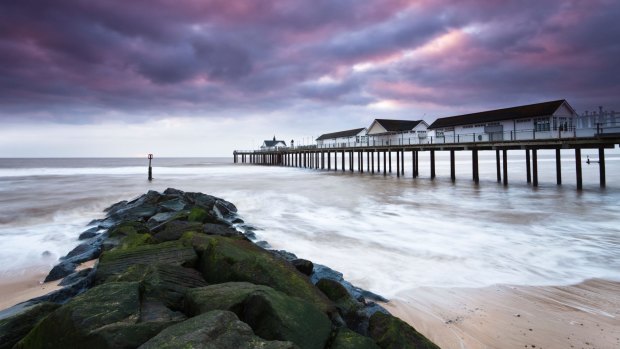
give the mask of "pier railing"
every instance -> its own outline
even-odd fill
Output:
[[[311,145],[304,145],[292,147],[283,147],[253,150],[259,152],[287,151],[292,149],[297,150],[302,150],[354,148],[416,145],[435,144],[485,143],[523,141],[550,140],[555,139],[571,139],[613,136],[620,135],[620,125],[613,123],[605,124],[601,123],[592,128],[577,128],[573,127],[564,129],[560,128],[553,130],[538,130],[534,129],[520,130],[513,130],[501,132],[457,134],[457,135],[450,134],[439,136],[426,136],[420,137],[414,134],[408,135],[403,134],[399,135],[395,134],[389,135],[368,135],[367,139],[359,142],[353,139],[351,141],[334,143],[326,143]],[[253,151],[236,150],[240,153]]]

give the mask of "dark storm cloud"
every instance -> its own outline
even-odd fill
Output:
[[[248,110],[265,112],[305,107],[361,106],[388,99],[414,106],[419,102],[457,108],[526,102],[548,98],[567,98],[578,109],[604,104],[617,108],[619,66],[615,63],[620,52],[620,4],[616,1],[595,0],[565,1],[493,1],[489,0],[437,1],[358,1],[354,0],[286,1],[163,0],[109,1],[63,0],[54,1],[6,0],[0,3],[0,118],[83,123],[108,117],[131,118],[127,115],[204,115]],[[366,64],[371,68],[353,71],[354,64]]]

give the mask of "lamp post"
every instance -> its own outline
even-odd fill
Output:
[[[152,176],[152,169],[151,162],[153,158],[153,154],[148,154],[149,165],[148,172],[148,180],[151,181],[152,181],[153,177]]]

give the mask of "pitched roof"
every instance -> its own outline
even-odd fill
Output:
[[[564,100],[557,100],[547,102],[513,107],[474,113],[449,117],[439,118],[432,123],[428,128],[431,129],[464,125],[475,123],[482,123],[506,120],[511,119],[528,118],[551,115],[564,103],[568,103]],[[569,108],[572,109],[569,104]]]
[[[423,120],[403,120],[381,119],[375,119],[375,122],[379,123],[386,131],[391,132],[409,131],[416,127]]]
[[[337,139],[335,138],[350,137],[355,136],[365,129],[366,128],[358,128],[356,129],[348,130],[330,133],[319,136],[316,140]]]
[[[279,140],[265,140],[264,142],[264,146],[267,147],[272,147],[276,146],[280,143],[282,143],[285,147],[286,145],[287,144],[283,141]]]

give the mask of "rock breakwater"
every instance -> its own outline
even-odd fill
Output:
[[[105,348],[290,348],[313,349],[378,348],[438,348],[412,328],[390,314],[371,300],[381,297],[355,287],[342,279],[342,275],[328,268],[298,258],[289,252],[268,250],[253,242],[253,228],[246,225],[237,215],[237,209],[231,202],[202,193],[192,193],[170,188],[162,193],[151,191],[132,201],[122,201],[106,208],[107,218],[91,222],[92,227],[80,235],[83,242],[67,255],[49,274],[47,280],[62,280],[63,289],[18,305],[0,313],[0,348],[61,348],[74,347]],[[77,264],[95,258],[99,260],[93,269],[75,271]]]

